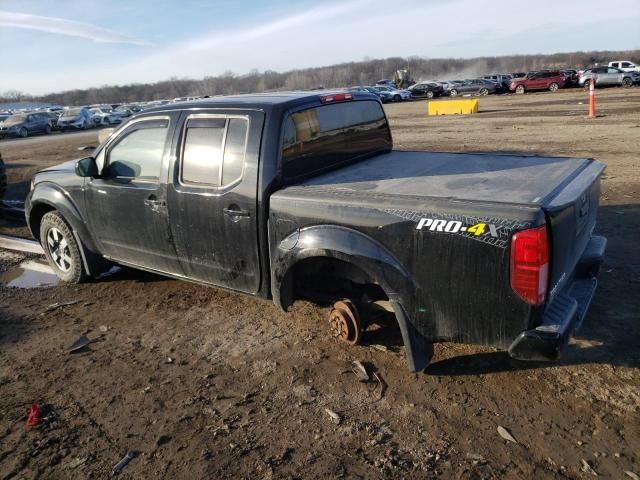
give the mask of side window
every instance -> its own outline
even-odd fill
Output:
[[[616,74],[621,72],[616,68],[609,68],[608,71],[608,73],[612,74]]]
[[[181,169],[181,181],[186,184],[220,186],[220,173],[222,161],[222,143],[224,135],[225,125],[225,119],[195,119],[187,121]]]
[[[122,177],[150,181],[157,181],[160,174],[168,127],[168,120],[148,122],[148,125],[141,125],[123,136],[108,152],[108,174],[113,177]]]
[[[247,134],[248,130],[248,120],[244,118],[235,118],[193,118],[188,120],[186,125],[181,167],[180,181],[185,184],[200,186],[211,186],[216,187],[228,185],[241,178],[245,158]]]
[[[624,68],[629,68],[631,67],[631,63],[629,62],[622,62],[621,67]],[[613,65],[616,66],[621,66],[619,65]]]

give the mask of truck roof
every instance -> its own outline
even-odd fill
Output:
[[[377,96],[373,94],[365,92],[348,92],[337,90],[322,90],[313,92],[305,91],[294,91],[261,93],[219,96],[192,101],[179,102],[152,108],[144,111],[144,113],[172,110],[179,110],[199,108],[257,108],[268,110],[275,107],[284,108],[289,108],[315,101],[320,102],[321,97],[334,94],[350,93],[355,100],[373,99],[378,100]]]

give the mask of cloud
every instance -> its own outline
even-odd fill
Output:
[[[10,27],[34,30],[89,39],[99,43],[119,43],[146,46],[153,46],[150,42],[84,22],[80,22],[54,17],[43,16],[14,12],[0,10],[0,26]]]
[[[188,42],[180,47],[181,48],[200,50],[210,49],[224,43],[235,43],[248,41],[269,36],[276,33],[294,28],[299,28],[309,24],[317,24],[325,20],[331,19],[349,13],[362,7],[368,2],[365,0],[356,0],[340,4],[328,5],[313,8],[301,13],[296,13],[271,22],[263,25],[249,27],[243,30],[230,30],[220,33],[213,33]]]

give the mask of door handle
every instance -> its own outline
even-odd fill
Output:
[[[158,200],[156,196],[155,195],[151,195],[144,200],[144,204],[150,207],[155,210],[157,208],[166,206],[166,201],[162,200]]]
[[[228,208],[224,208],[223,211],[225,215],[232,217],[249,217],[251,213],[247,210],[236,209]]]

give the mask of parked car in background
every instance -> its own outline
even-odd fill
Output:
[[[439,82],[443,87],[444,91],[443,95],[450,95],[451,88],[455,88],[455,86],[464,84],[464,80],[447,80],[449,81]]]
[[[421,82],[413,85],[408,88],[412,98],[432,98],[442,96],[444,93],[444,88],[441,84],[434,82]]]
[[[95,107],[90,109],[91,114],[95,125],[102,125],[107,126],[121,123],[122,119],[121,119],[120,115],[116,114],[113,110],[99,107]]]
[[[628,87],[638,82],[635,72],[625,72],[617,68],[611,67],[595,67],[586,71],[579,77],[579,85],[588,88],[591,82],[595,80],[595,87],[620,86]]]
[[[448,93],[452,96],[455,96],[463,94],[476,94],[484,96],[498,91],[498,84],[492,81],[483,79],[467,79],[461,83],[457,83],[451,86]]]
[[[396,87],[392,80],[388,79],[383,79],[376,82],[375,86],[384,86],[395,89]]]
[[[118,115],[123,118],[129,117],[135,113],[131,109],[128,105],[121,105],[114,109],[114,112]]]
[[[510,91],[520,94],[523,94],[528,91],[547,90],[554,92],[566,85],[566,78],[563,72],[555,70],[530,71],[524,78],[515,79],[511,82]]]
[[[86,108],[83,107],[79,108],[71,108],[64,111],[58,119],[58,128],[63,131],[67,129],[87,129],[95,126],[91,112]]]
[[[567,69],[562,72],[565,76],[565,87],[574,87],[578,85],[579,81],[579,75],[577,70],[573,69]]]
[[[621,70],[626,72],[630,72],[634,71],[636,72],[640,72],[640,66],[632,62],[628,61],[619,60],[615,61],[609,62],[608,66],[611,67],[617,68]]]
[[[362,92],[371,93],[378,96],[383,103],[387,103],[393,101],[391,92],[385,90],[379,91],[375,87],[369,86],[355,86],[357,87],[352,87],[347,90],[353,92]]]
[[[399,90],[395,88],[383,86],[376,86],[375,89],[380,92],[388,92],[391,96],[392,101],[397,102],[404,100],[411,100],[411,92],[408,90]]]
[[[486,75],[481,78],[492,81],[497,83],[499,91],[504,92],[508,91],[510,84],[512,80],[512,76],[509,74],[494,74],[490,75]]]
[[[42,112],[47,115],[50,121],[52,131],[53,130],[58,130],[58,122],[59,114],[61,113],[54,111],[48,111],[46,112]]]
[[[31,113],[24,113],[12,115],[0,123],[0,137],[6,136],[9,137],[26,137],[32,134],[39,133],[50,133],[52,128],[50,119],[46,112],[35,112]]]

